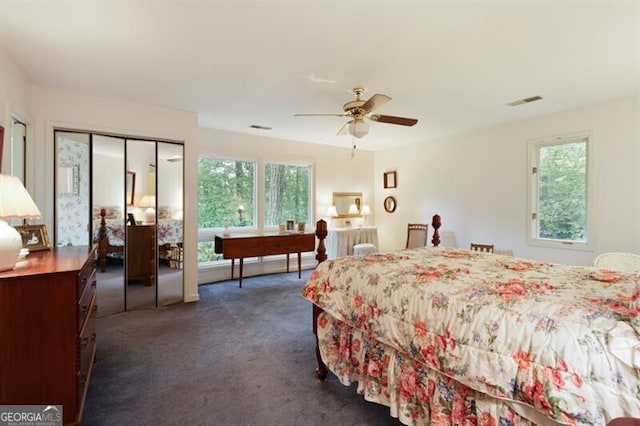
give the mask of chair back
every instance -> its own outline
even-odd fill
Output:
[[[424,247],[427,245],[428,229],[428,224],[422,224],[410,223],[407,227],[407,235],[406,248]]]
[[[494,251],[494,245],[485,244],[471,243],[470,245],[470,249],[474,251],[476,251],[488,253],[493,253]]]
[[[596,257],[594,261],[594,266],[598,267],[626,272],[640,272],[640,255],[632,253],[616,252],[606,252],[608,253],[603,253]]]

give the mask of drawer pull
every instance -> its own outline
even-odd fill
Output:
[[[87,376],[86,374],[82,374],[79,379],[80,385],[80,386],[84,386],[86,384]]]
[[[81,309],[81,314],[83,317],[87,315],[88,311],[88,306],[84,305],[83,305]]]
[[[94,333],[96,332],[92,333],[91,337],[91,341],[93,344],[96,340],[96,333]]]
[[[89,339],[87,337],[83,337],[81,343],[81,349],[83,349],[87,347],[89,342]]]
[[[97,286],[97,281],[95,280],[93,280],[91,284],[92,289],[93,288],[96,288]]]

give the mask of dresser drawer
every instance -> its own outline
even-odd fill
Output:
[[[95,280],[95,266],[93,256],[92,254],[85,263],[81,269],[78,275],[77,288],[77,293],[79,297],[82,295],[87,285],[88,284]]]
[[[88,315],[78,338],[78,343],[79,363],[78,368],[80,375],[88,373],[95,351],[96,342],[95,323],[97,308],[95,294],[91,301]]]
[[[94,303],[94,296],[96,292],[96,286],[95,271],[90,280],[90,285],[86,285],[84,291],[79,298],[77,307],[78,311],[78,326],[77,330],[81,331],[88,316],[91,308],[91,304]]]

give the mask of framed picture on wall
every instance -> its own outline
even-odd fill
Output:
[[[396,171],[387,171],[389,172],[384,172],[383,177],[383,182],[384,188],[396,188],[397,184],[397,182]]]
[[[29,249],[29,251],[37,251],[50,249],[50,245],[47,231],[44,223],[39,225],[31,225],[15,226],[22,239],[23,247]]]

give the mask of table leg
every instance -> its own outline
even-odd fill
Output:
[[[288,274],[289,272],[289,263],[290,255],[288,252],[286,255],[286,270]]]
[[[298,261],[298,270],[299,280],[301,277],[301,252],[299,252],[297,253]]]
[[[243,267],[243,258],[240,258],[239,271],[239,288],[242,288]]]

